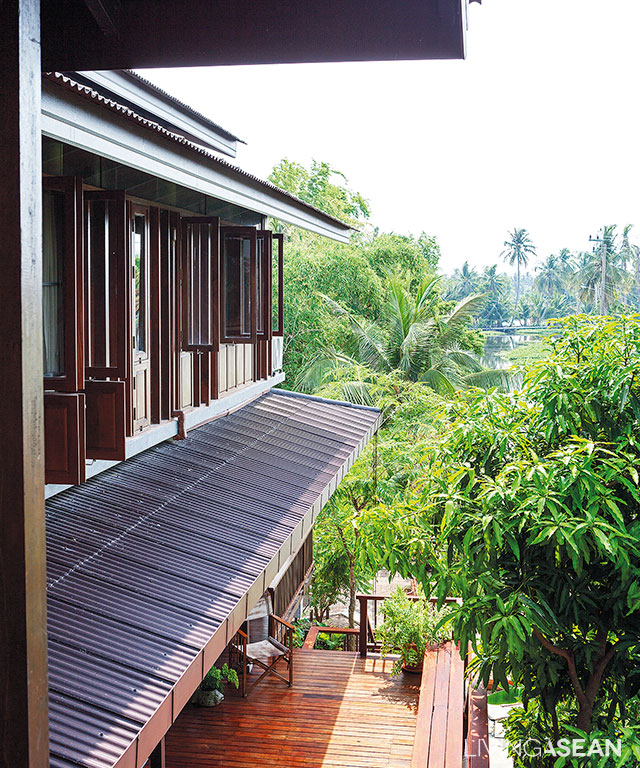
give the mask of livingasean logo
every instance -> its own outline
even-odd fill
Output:
[[[601,740],[595,739],[591,741],[583,738],[576,738],[572,739],[562,738],[555,743],[550,739],[543,741],[531,738],[524,741],[518,741],[510,745],[511,754],[520,757],[540,757],[544,756],[561,757],[606,757],[613,756],[620,757],[622,753],[622,740]],[[482,739],[477,742],[477,754],[466,754],[467,758],[489,754],[489,744]]]
[[[620,757],[622,752],[622,743],[621,739],[613,740],[597,740],[589,741],[583,738],[561,738],[554,744],[550,739],[545,742],[535,739],[517,742],[511,746],[513,753],[520,757],[538,757],[542,756],[565,757],[590,757],[595,756],[604,757],[615,756]]]

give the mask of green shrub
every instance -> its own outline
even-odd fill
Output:
[[[403,665],[410,666],[418,665],[422,661],[427,645],[438,644],[450,639],[450,632],[446,627],[446,617],[450,609],[446,607],[439,611],[432,607],[422,593],[417,599],[413,599],[399,586],[394,593],[383,602],[381,609],[384,619],[383,624],[378,627],[376,633],[381,642],[381,651],[383,655],[394,653],[400,654],[400,658],[394,662],[393,674],[399,674]]]
[[[236,688],[240,687],[237,672],[233,669],[229,668],[226,663],[220,668],[214,666],[207,672],[200,685],[201,691],[211,691],[216,690],[222,693],[225,681],[231,684]]]

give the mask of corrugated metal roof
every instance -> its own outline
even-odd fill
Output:
[[[121,70],[126,76],[130,77],[156,93],[173,104],[181,110],[192,115],[204,123],[228,138],[246,145],[245,141],[213,121],[205,115],[158,86],[157,85],[134,70],[129,69],[127,70]],[[481,2],[479,0],[474,1]]]
[[[50,679],[51,765],[57,768],[107,768],[139,765],[175,718],[208,667],[292,551],[307,535],[315,515],[378,425],[379,411],[273,391],[231,414],[191,431],[185,441],[163,443],[78,486],[47,501],[48,618]]]
[[[46,72],[43,77],[65,88],[110,110],[131,121],[189,149],[216,166],[221,166],[233,175],[241,177],[262,188],[289,200],[307,209],[317,215],[346,230],[354,229],[350,225],[307,202],[267,181],[259,178],[213,154],[194,142],[177,133],[171,131],[162,125],[142,116],[130,108],[100,93],[96,88],[77,82],[68,73]]]

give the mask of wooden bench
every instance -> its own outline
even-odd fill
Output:
[[[468,690],[465,681],[465,663],[457,646],[450,642],[435,650],[426,650],[420,689],[414,746],[412,755],[411,768],[462,768],[466,734],[466,750],[469,757],[468,768],[489,768],[488,741],[488,723],[486,717],[486,692]],[[484,722],[482,707],[484,695]]]
[[[354,637],[356,642],[356,651],[358,648],[358,642],[360,631],[358,628],[349,628],[327,627],[316,625],[312,625],[309,629],[305,637],[302,648],[307,650],[314,649],[319,634],[324,633],[332,635],[345,635],[345,641],[348,636]]]

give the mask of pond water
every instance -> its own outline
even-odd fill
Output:
[[[481,357],[481,362],[486,368],[503,369],[508,369],[514,364],[502,355],[519,347],[540,339],[540,337],[532,334],[504,333],[499,334],[487,336],[483,353]]]

